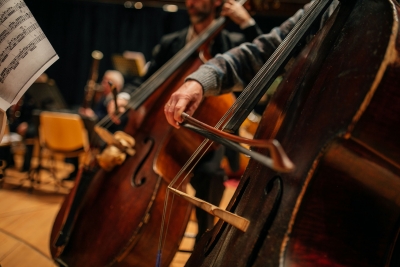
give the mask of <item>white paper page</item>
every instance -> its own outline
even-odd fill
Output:
[[[6,111],[11,105],[16,104],[21,97],[36,79],[50,66],[58,59],[58,56],[23,0],[0,0],[0,109]]]

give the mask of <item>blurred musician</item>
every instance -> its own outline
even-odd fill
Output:
[[[25,152],[21,172],[28,172],[30,168],[34,147],[34,142],[26,142],[26,140],[36,138],[38,134],[37,124],[34,120],[34,110],[37,109],[44,110],[49,109],[53,101],[49,98],[43,97],[40,101],[31,94],[25,93],[18,103],[10,107],[7,112],[8,124],[10,132],[19,134],[23,138],[25,146]],[[10,147],[6,147],[0,156],[6,160],[7,164],[6,168],[14,167],[14,159]],[[43,73],[34,83],[47,83],[49,80],[47,74]]]
[[[100,85],[102,94],[98,101],[93,104],[93,108],[89,107],[86,108],[82,107],[79,109],[79,113],[84,116],[96,118],[98,120],[100,120],[107,115],[107,103],[113,99],[113,93],[111,88],[110,83],[115,86],[117,92],[120,92],[124,85],[124,78],[122,74],[116,70],[107,70],[103,77]]]
[[[113,99],[113,95],[112,90],[110,83],[114,86],[118,93],[124,87],[124,80],[123,76],[119,71],[113,70],[107,70],[104,74],[100,85],[93,85],[98,86],[97,91],[102,93],[97,101],[90,101],[92,102],[90,106],[83,106],[79,108],[78,112],[82,117],[86,126],[88,129],[90,142],[92,147],[99,147],[103,144],[98,143],[101,141],[97,135],[93,130],[94,124],[103,118],[107,115],[107,108],[106,104]],[[70,181],[75,180],[76,176],[78,172],[79,164],[79,157],[73,158],[66,158],[66,161],[74,166],[74,170],[70,173],[68,177],[63,179],[65,181]]]

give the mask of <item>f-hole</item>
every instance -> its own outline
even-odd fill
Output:
[[[205,258],[206,257],[207,257],[211,251],[212,251],[216,244],[215,240],[220,240],[222,234],[225,230],[228,224],[225,222],[224,222],[221,227],[214,239],[212,243],[212,237],[208,240],[204,249]],[[249,183],[250,178],[248,178],[245,182],[239,193],[237,198],[236,198],[235,202],[232,206],[232,208],[228,211],[233,212],[236,210],[236,209]]]
[[[133,181],[132,183],[134,187],[138,187],[143,185],[146,181],[146,177],[141,177],[143,178],[138,179],[139,181],[137,182],[137,179],[133,178],[132,181]]]
[[[255,261],[256,260],[264,241],[266,240],[269,230],[275,218],[282,199],[282,180],[280,176],[275,176],[269,181],[264,189],[264,193],[268,196],[266,203],[263,205],[267,205],[272,202],[271,209],[268,215],[264,225],[260,232],[259,236],[256,242],[253,250],[249,257],[247,262],[247,266],[253,266]]]
[[[148,171],[145,167],[145,163],[149,157],[151,153],[154,146],[154,140],[150,138],[146,138],[145,140],[144,138],[143,146],[139,155],[134,155],[139,157],[139,162],[136,169],[133,173],[131,181],[133,186],[138,187],[142,186],[146,181],[147,179],[147,171]]]

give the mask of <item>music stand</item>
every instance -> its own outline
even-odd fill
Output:
[[[146,65],[144,56],[141,52],[125,51],[122,55],[116,54],[112,55],[112,60],[114,69],[118,70],[123,76],[127,77],[134,76],[138,76],[140,77],[146,74]]]
[[[58,88],[53,80],[50,80],[46,83],[34,83],[30,86],[25,94],[29,94],[36,103],[40,103],[40,107],[36,108],[43,110],[59,110],[66,109],[67,106]]]

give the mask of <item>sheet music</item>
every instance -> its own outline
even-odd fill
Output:
[[[12,105],[16,104],[21,97],[36,79],[49,67],[58,59],[58,56],[23,0],[0,0],[0,141],[3,136],[7,120],[6,115],[6,110]]]
[[[16,104],[21,97],[36,79],[50,66],[58,59],[58,56],[23,0],[0,0],[0,109],[6,111],[11,105]]]

